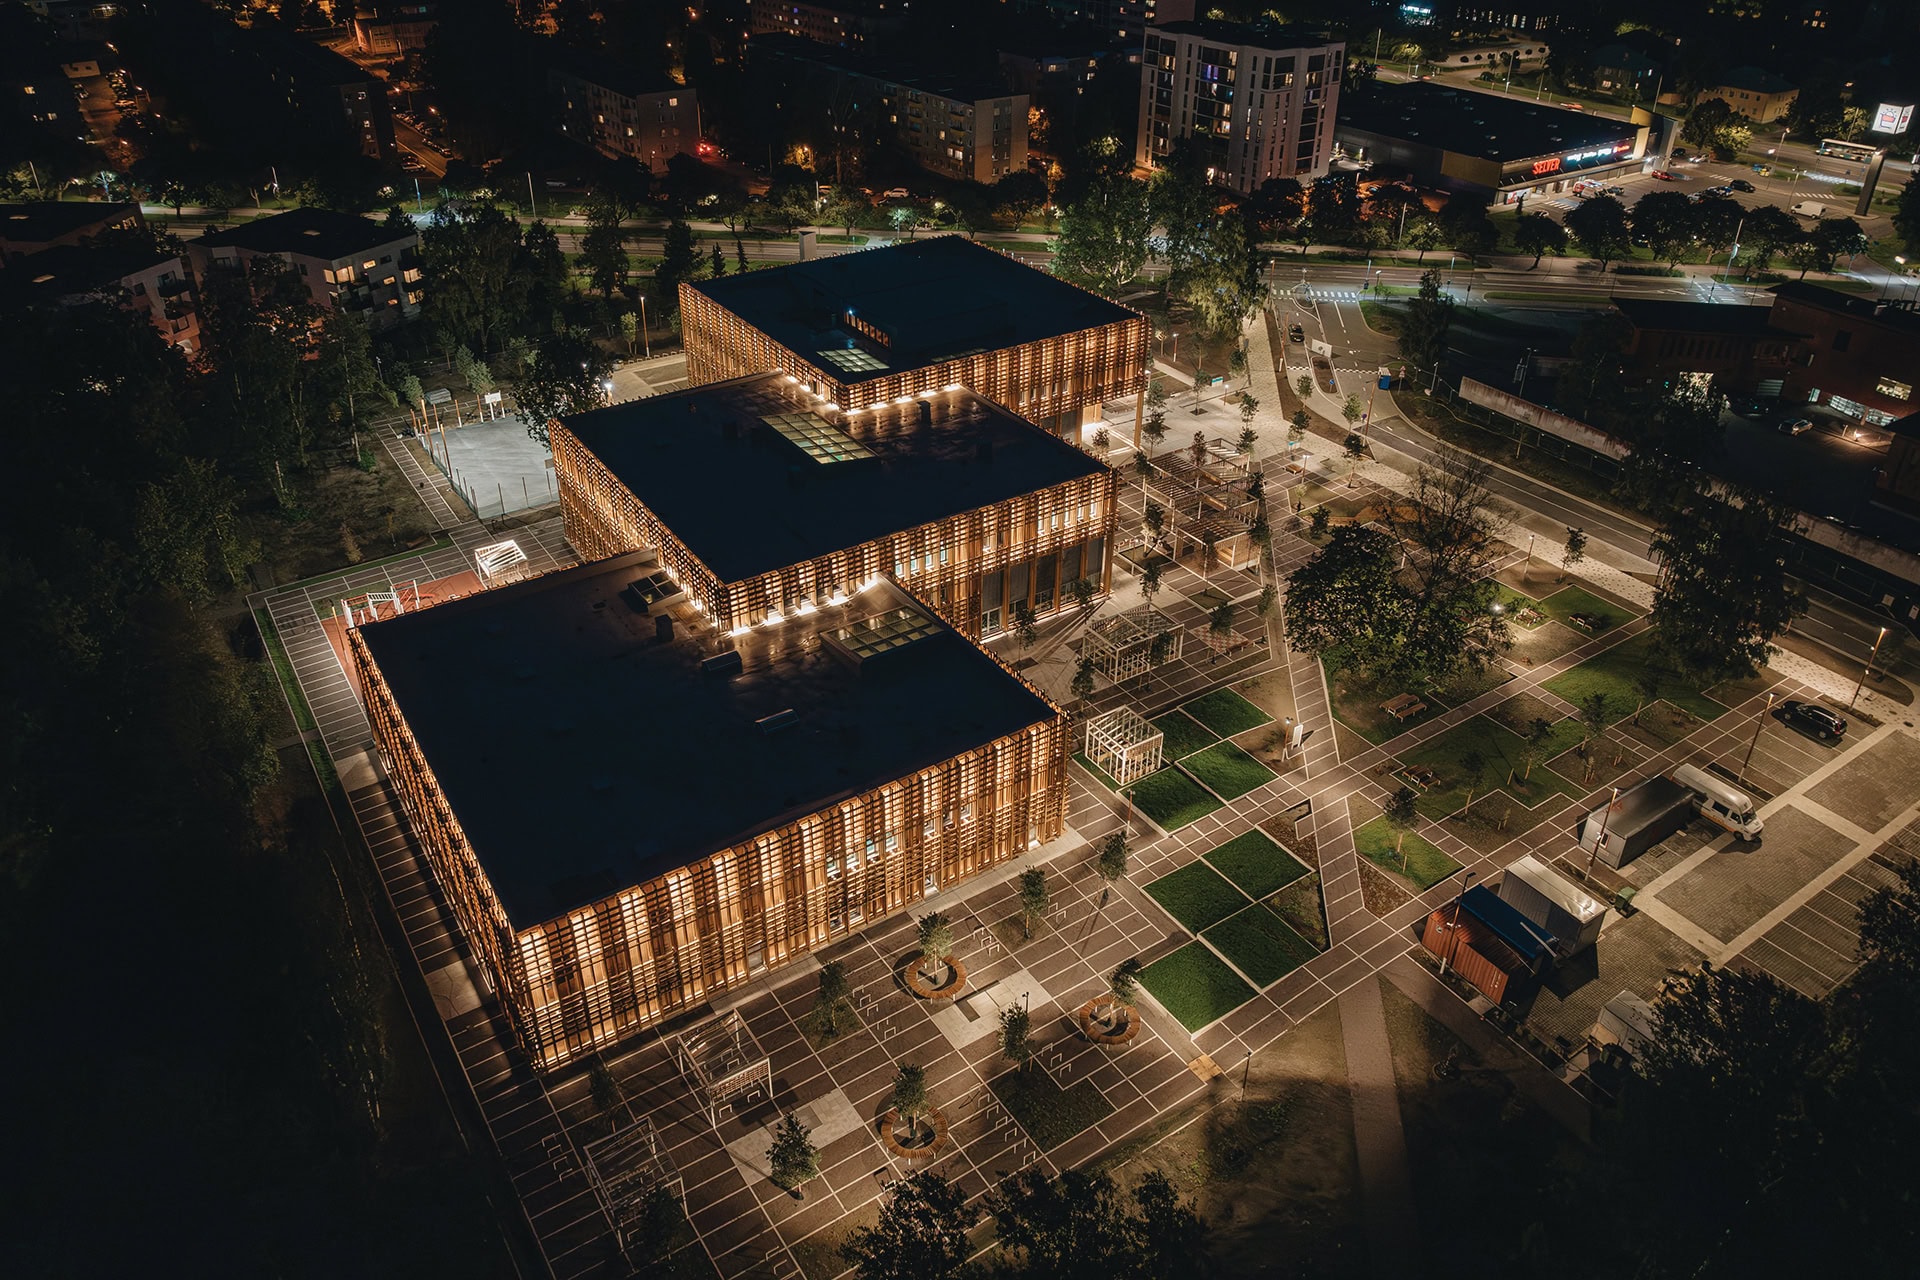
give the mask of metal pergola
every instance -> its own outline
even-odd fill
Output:
[[[1172,661],[1181,656],[1184,630],[1165,617],[1154,615],[1143,609],[1099,620],[1090,628],[1082,649],[1082,656],[1092,660],[1096,669],[1116,683],[1144,674],[1150,667],[1150,651],[1154,638],[1162,633],[1169,634],[1172,638],[1167,660]]]
[[[597,1140],[584,1148],[584,1169],[599,1205],[610,1222],[623,1252],[636,1242],[632,1234],[646,1214],[647,1202],[656,1190],[664,1188],[684,1204],[684,1182],[651,1121],[640,1119],[606,1137]]]
[[[1160,769],[1163,765],[1164,734],[1131,707],[1120,707],[1093,717],[1086,724],[1085,748],[1088,759],[1121,786],[1126,786]]]
[[[711,1123],[718,1128],[721,1109],[742,1101],[772,1097],[771,1063],[737,1010],[717,1020],[673,1037],[673,1052],[677,1064],[703,1102]]]

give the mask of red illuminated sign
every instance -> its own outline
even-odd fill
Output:
[[[1532,172],[1535,177],[1559,171],[1562,164],[1561,158],[1555,157],[1534,162]]]

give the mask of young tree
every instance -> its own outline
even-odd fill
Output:
[[[1295,391],[1302,400],[1309,400],[1314,392],[1314,379],[1308,374],[1302,373],[1297,378],[1295,384]],[[1296,419],[1306,412],[1304,408],[1296,413]]]
[[[899,1063],[889,1096],[889,1105],[897,1114],[899,1120],[911,1129],[916,1128],[919,1120],[932,1109],[927,1091],[924,1067],[910,1063]]]
[[[972,1250],[967,1233],[978,1218],[963,1192],[940,1175],[921,1171],[896,1182],[880,1210],[876,1227],[855,1227],[840,1253],[861,1280],[957,1280],[965,1270]]]
[[[1137,998],[1139,979],[1143,966],[1137,957],[1130,957],[1122,961],[1109,975],[1107,993],[1109,1009],[1133,1007]]]
[[[1290,448],[1296,447],[1307,433],[1311,423],[1311,416],[1304,407],[1295,412],[1289,421],[1289,428],[1287,438],[1287,442]]]
[[[1350,427],[1359,422],[1364,413],[1364,409],[1360,398],[1355,394],[1350,393],[1343,404],[1342,409],[1342,415]]]
[[[1405,868],[1404,837],[1418,824],[1417,795],[1410,787],[1402,786],[1383,804],[1383,816],[1396,837],[1395,852],[1403,856],[1403,871]]]
[[[1218,534],[1211,526],[1203,526],[1201,533],[1201,575],[1203,583],[1207,580],[1217,552]]]
[[[1023,937],[1031,940],[1033,924],[1037,920],[1043,918],[1049,906],[1050,896],[1044,869],[1035,867],[1022,872],[1019,878],[1018,898],[1022,919]]]
[[[1585,549],[1589,538],[1580,527],[1569,527],[1564,545],[1562,557],[1562,573],[1559,580],[1563,582],[1579,563],[1585,559]]]
[[[1256,615],[1263,619],[1268,617],[1277,603],[1279,592],[1273,583],[1268,583],[1263,586],[1255,608]]]
[[[1030,1014],[1026,1008],[1017,1004],[1004,1009],[1000,1016],[1000,1049],[1002,1054],[1019,1069],[1023,1070],[1032,1062],[1033,1048],[1029,1040],[1030,1026]]]
[[[1444,232],[1438,220],[1429,215],[1423,213],[1415,216],[1408,224],[1404,236],[1404,244],[1417,250],[1416,264],[1423,264],[1425,253],[1439,246],[1445,238]]]
[[[793,1112],[787,1112],[775,1127],[773,1141],[766,1155],[771,1166],[770,1181],[783,1189],[796,1194],[801,1185],[819,1175],[818,1153],[810,1138],[808,1129]]]
[[[1156,501],[1148,500],[1143,511],[1143,527],[1153,545],[1157,545],[1164,535],[1166,524],[1166,512],[1164,507]]]
[[[1583,201],[1565,217],[1565,228],[1580,245],[1587,256],[1598,261],[1603,272],[1610,262],[1629,253],[1631,249],[1631,226],[1625,206],[1614,197],[1604,196]]]
[[[1698,492],[1680,505],[1651,541],[1651,549],[1659,567],[1651,615],[1658,645],[1688,670],[1703,676],[1746,676],[1760,669],[1771,651],[1771,642],[1806,605],[1788,574],[1779,536],[1790,520],[1790,512],[1756,492],[1728,492],[1724,497]]]
[[[619,320],[621,335],[626,344],[630,357],[636,353],[640,346],[641,331],[638,313],[629,311],[622,314]]]
[[[1580,701],[1579,715],[1583,729],[1581,753],[1585,763],[1583,783],[1590,781],[1598,746],[1604,741],[1604,736],[1613,719],[1608,693],[1598,690]]]
[[[1243,391],[1238,399],[1239,415],[1243,423],[1243,449],[1251,451],[1251,442],[1246,442],[1246,433],[1251,431],[1252,420],[1257,415],[1260,402],[1250,391]]]
[[[1638,725],[1645,707],[1660,697],[1665,681],[1665,673],[1650,659],[1635,670],[1634,682],[1637,698],[1636,707],[1631,719],[1633,724]]]
[[[692,278],[698,267],[699,257],[691,226],[677,218],[668,225],[663,235],[662,259],[655,271],[656,288],[663,313],[674,314],[678,309],[678,287],[681,282]]]
[[[1082,657],[1078,661],[1070,686],[1070,694],[1079,702],[1084,703],[1091,698],[1096,686],[1094,659]]]
[[[1083,577],[1074,579],[1066,584],[1064,592],[1083,618],[1093,610],[1098,593],[1097,585],[1092,579]]]
[[[1537,268],[1543,256],[1550,254],[1557,256],[1565,252],[1568,242],[1568,233],[1548,215],[1529,213],[1520,216],[1516,221],[1514,231],[1515,244],[1520,253],[1533,253],[1532,270]]]
[[[1152,674],[1158,671],[1173,655],[1174,636],[1172,632],[1163,631],[1154,635],[1149,643],[1147,676],[1149,685]]]
[[[1225,601],[1214,609],[1209,616],[1209,631],[1212,636],[1223,642],[1232,639],[1235,608],[1233,601]]]
[[[1467,793],[1463,808],[1470,808],[1474,796],[1486,775],[1488,764],[1486,756],[1477,749],[1471,749],[1461,754],[1458,762],[1461,778],[1466,783]]]
[[[1011,607],[1010,614],[1013,630],[1023,651],[1029,649],[1037,638],[1037,619],[1033,608],[1025,601],[1015,601]]]
[[[1547,719],[1535,717],[1529,724],[1527,730],[1522,736],[1522,748],[1524,768],[1522,780],[1530,780],[1531,770],[1539,755],[1553,736],[1553,726]]]
[[[1144,435],[1151,446],[1157,448],[1164,440],[1168,431],[1164,410],[1154,407],[1146,414],[1142,429]]]
[[[1308,529],[1310,536],[1319,539],[1328,538],[1331,515],[1330,508],[1323,504],[1315,507],[1308,520]]]
[[[933,973],[939,978],[936,987],[945,986],[951,973],[947,960],[953,950],[953,933],[948,919],[938,911],[919,918],[917,929],[917,936],[922,964],[935,966]]]
[[[1349,433],[1343,442],[1343,453],[1350,465],[1349,488],[1355,487],[1358,467],[1366,454],[1366,442],[1357,434]]]
[[[830,961],[823,964],[819,974],[815,1013],[822,1034],[830,1038],[838,1034],[838,1016],[851,994],[852,989],[843,964],[838,961]]]
[[[1121,830],[1111,834],[1101,842],[1097,859],[1097,871],[1109,887],[1127,874],[1129,852],[1127,831]]]
[[[1148,607],[1148,616],[1152,616],[1154,597],[1161,587],[1162,561],[1148,556],[1140,575],[1139,584],[1140,592]]]
[[[1454,301],[1443,292],[1438,273],[1430,270],[1422,275],[1418,295],[1408,302],[1402,312],[1399,343],[1402,354],[1420,369],[1437,369],[1448,351]]]

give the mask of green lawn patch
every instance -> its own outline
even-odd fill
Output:
[[[1306,868],[1258,829],[1249,831],[1206,854],[1204,858],[1249,896],[1258,899],[1273,893],[1308,873]]]
[[[1075,752],[1072,758],[1086,769],[1103,785],[1109,789],[1117,792],[1119,788],[1118,782],[1097,766],[1082,752]]]
[[[1219,736],[1182,712],[1175,710],[1150,722],[1164,734],[1164,758],[1169,761],[1181,759],[1219,740]]]
[[[1171,832],[1221,807],[1221,802],[1187,775],[1174,768],[1164,768],[1128,788],[1134,805],[1165,831]]]
[[[1322,663],[1334,717],[1341,724],[1369,742],[1378,745],[1398,736],[1410,728],[1441,713],[1443,706],[1438,700],[1429,702],[1427,710],[1399,721],[1381,709],[1381,704],[1402,692],[1421,692],[1407,689],[1397,684],[1386,684],[1366,679],[1357,672],[1335,671]]]
[[[1395,852],[1396,836],[1384,818],[1378,818],[1354,830],[1354,837],[1358,853],[1382,868],[1402,876],[1420,890],[1426,890],[1462,868],[1430,842],[1415,832],[1407,832],[1401,852]]]
[[[1247,896],[1237,889],[1202,860],[1151,882],[1146,891],[1191,931],[1197,933],[1245,907]]]
[[[1640,700],[1634,677],[1652,664],[1650,656],[1653,635],[1648,632],[1610,649],[1543,683],[1545,688],[1576,706],[1597,691],[1607,693],[1612,708],[1628,714]],[[1729,709],[1699,692],[1687,679],[1668,668],[1663,668],[1663,678],[1658,696],[1704,720],[1712,721]]]
[[[1231,801],[1272,779],[1275,774],[1233,742],[1221,742],[1184,760],[1183,766],[1222,799]]]
[[[1541,763],[1550,757],[1551,745],[1537,753],[1530,777],[1521,777],[1526,771],[1525,745],[1520,736],[1483,715],[1472,718],[1402,755],[1403,772],[1432,771],[1434,779],[1415,789],[1420,792],[1418,807],[1422,814],[1437,819],[1457,811],[1467,802],[1469,787],[1464,762],[1467,755],[1477,751],[1485,763],[1484,773],[1473,791],[1477,795],[1493,789],[1504,789],[1524,806],[1531,808],[1552,794],[1579,795],[1582,791]]]
[[[1602,599],[1578,586],[1568,586],[1544,598],[1539,604],[1540,610],[1580,634],[1589,637],[1602,633],[1638,616],[1637,612],[1617,603]],[[1599,619],[1604,623],[1598,629],[1576,625],[1571,619],[1574,614]]]
[[[1197,940],[1144,968],[1140,982],[1190,1032],[1198,1031],[1253,997],[1254,991],[1205,945]]]
[[[267,610],[262,608],[252,611],[272,660],[278,681],[286,697],[296,728],[303,732],[314,729],[316,724],[300,687],[289,657]]]
[[[1543,623],[1544,618],[1529,624],[1522,621],[1519,615],[1528,608],[1538,609],[1538,601],[1501,584],[1497,589],[1494,604],[1507,615],[1511,624],[1530,629]]]
[[[1183,704],[1180,709],[1223,737],[1228,737],[1271,721],[1272,717],[1231,689],[1219,689]]]
[[[1114,1109],[1090,1080],[1082,1080],[1063,1090],[1036,1064],[1025,1069],[1004,1072],[990,1083],[990,1088],[1040,1149],[1051,1150],[1112,1114]]]
[[[1205,932],[1202,936],[1245,975],[1262,988],[1276,981],[1318,954],[1316,948],[1296,933],[1266,906],[1257,904],[1236,914]]]

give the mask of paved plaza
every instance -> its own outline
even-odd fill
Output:
[[[1489,789],[1503,809],[1423,813],[1416,833],[1455,867],[1423,888],[1366,850],[1367,825],[1420,761],[1524,706],[1563,721],[1575,708],[1554,684],[1645,633],[1644,605],[1609,578],[1623,621],[1591,636],[1550,620],[1517,647],[1485,687],[1460,693],[1404,726],[1340,722],[1319,662],[1288,650],[1278,611],[1258,616],[1259,574],[1169,567],[1153,609],[1189,637],[1183,655],[1140,682],[1100,683],[1089,709],[1133,708],[1185,736],[1173,771],[1201,797],[1198,815],[1163,827],[1077,762],[1066,836],[929,903],[953,919],[968,989],[952,1006],[913,999],[897,976],[914,951],[912,916],[904,913],[717,1000],[710,1012],[634,1038],[604,1056],[626,1102],[611,1117],[593,1100],[584,1069],[536,1075],[516,1049],[451,923],[383,777],[363,712],[319,624],[315,602],[471,569],[473,549],[495,539],[408,443],[389,448],[444,529],[443,543],[414,557],[255,596],[273,623],[458,1057],[553,1275],[623,1275],[609,1224],[585,1176],[583,1151],[612,1125],[645,1116],[680,1172],[697,1241],[722,1276],[826,1277],[840,1270],[833,1251],[851,1223],[870,1221],[890,1182],[910,1170],[879,1143],[875,1125],[899,1062],[925,1067],[932,1101],[950,1121],[951,1145],[931,1164],[977,1198],[1006,1171],[1079,1166],[1133,1136],[1193,1120],[1227,1095],[1234,1069],[1283,1051],[1291,1029],[1332,1005],[1342,1017],[1361,1179],[1373,1205],[1405,1200],[1407,1171],[1380,1026],[1381,975],[1471,1037],[1497,1034],[1408,956],[1429,913],[1456,895],[1467,872],[1490,884],[1523,853],[1580,873],[1572,831],[1606,791],[1690,760],[1743,777],[1764,800],[1765,837],[1747,846],[1698,822],[1624,869],[1617,881],[1638,891],[1633,914],[1610,913],[1597,948],[1557,972],[1517,1010],[1542,1041],[1579,1043],[1604,1003],[1624,989],[1650,998],[1670,971],[1709,961],[1757,966],[1810,995],[1822,995],[1852,972],[1856,904],[1920,846],[1920,746],[1907,725],[1858,722],[1843,746],[1821,745],[1766,717],[1767,698],[1818,698],[1824,690],[1779,672],[1711,692],[1667,734],[1620,724],[1590,783],[1573,751],[1541,765],[1539,791]],[[1090,1044],[1073,1017],[1123,959],[1151,964],[1188,948],[1216,957],[1241,990],[1220,1015],[1190,1026],[1143,991],[1143,1034],[1123,1053]],[[1194,875],[1230,898],[1220,912],[1266,911],[1265,873],[1319,888],[1325,945],[1262,925],[1295,951],[1271,981],[1210,915],[1190,928],[1150,887],[1199,865]],[[738,1011],[772,1063],[772,1093],[714,1123],[671,1060],[667,1036],[729,1011]],[[1040,1074],[1053,1089],[1078,1092],[1083,1126],[1038,1144],[996,1095],[998,1010],[1030,1007]],[[1052,622],[1030,647],[998,643],[1003,656],[1062,701],[1089,624],[1145,605],[1130,573],[1095,614]],[[1274,405],[1258,423],[1271,493],[1293,484],[1360,504],[1394,500],[1385,475],[1289,471],[1270,357],[1254,349]],[[796,1200],[765,1178],[765,1127],[786,1109],[806,1114],[820,1142],[822,1175]],[[847,1029],[828,1041],[810,1029],[818,961],[844,964],[856,991]],[[1030,941],[1018,937],[1015,875],[1033,865],[1046,869],[1053,904]],[[556,519],[514,530],[536,571],[572,562]],[[1273,534],[1273,572],[1283,576],[1317,552],[1301,525],[1282,516]],[[1097,843],[1125,825],[1132,834],[1129,876],[1109,889],[1093,867]],[[1544,1068],[1526,1086],[1551,1114],[1584,1117],[1584,1105]],[[1226,849],[1256,832],[1276,833],[1287,854],[1251,861]],[[1236,602],[1233,642],[1214,647],[1201,634],[1218,602]],[[526,467],[532,452],[504,438],[518,423],[492,424],[499,467]],[[1211,721],[1199,697],[1230,687],[1245,721]],[[1386,1235],[1375,1245],[1381,1270],[1411,1258],[1414,1242]],[[486,458],[485,432],[448,432],[456,457]],[[1140,527],[1139,486],[1122,483],[1121,530]],[[1530,586],[1516,550],[1498,568]],[[1298,752],[1284,743],[1290,723],[1305,736]]]

